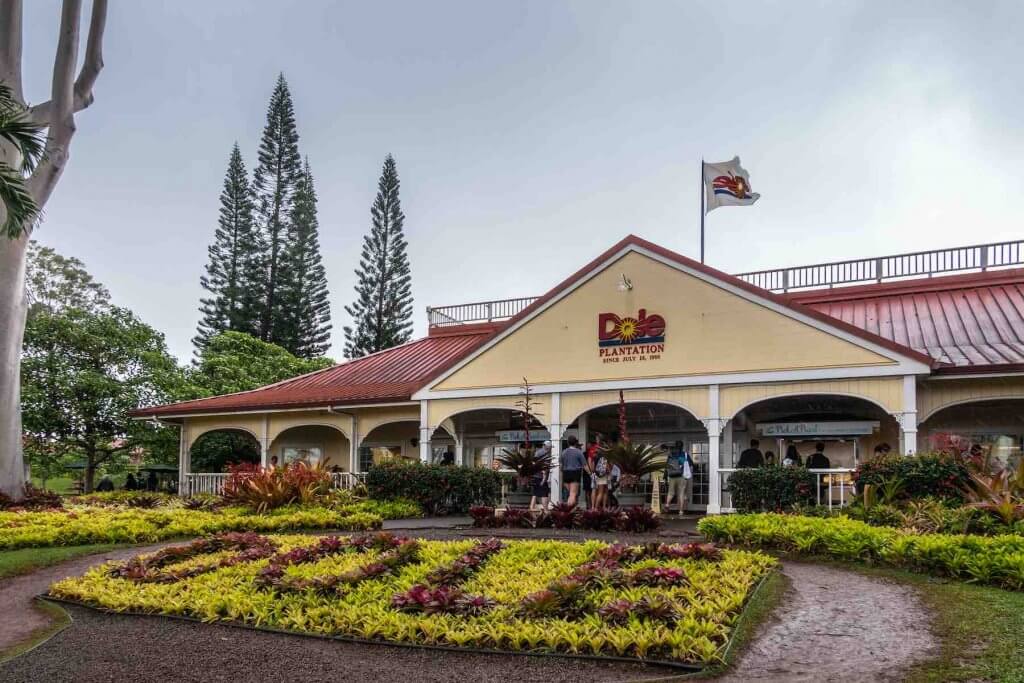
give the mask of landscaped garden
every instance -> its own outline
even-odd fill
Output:
[[[120,563],[96,567],[80,578],[65,579],[52,587],[52,596],[115,611],[167,614],[324,636],[518,652],[553,652],[604,657],[623,657],[702,666],[721,662],[734,625],[751,593],[775,565],[775,560],[758,552],[718,549],[709,544],[623,546],[592,541],[575,543],[547,540],[415,540],[380,532],[354,536],[262,536],[255,534],[222,534]]]

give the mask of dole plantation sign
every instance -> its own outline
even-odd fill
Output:
[[[598,317],[598,335],[599,357],[606,363],[633,362],[659,359],[664,351],[664,344],[666,325],[664,318],[659,315],[648,315],[646,309],[640,309],[636,317],[621,317],[614,313],[601,313]]]

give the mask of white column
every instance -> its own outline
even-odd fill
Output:
[[[456,432],[455,457],[455,461],[458,466],[465,466],[465,453],[464,440],[465,436],[464,432]]]
[[[269,454],[270,445],[269,440],[269,426],[270,418],[269,414],[265,414],[262,424],[260,439],[259,438],[261,455],[261,466],[265,468],[269,466],[270,455]]]
[[[420,437],[419,441],[420,457],[421,462],[428,465],[432,460],[431,439],[433,431],[429,424],[429,400],[422,400],[420,403]]]
[[[183,420],[179,432],[180,436],[179,451],[179,486],[178,491],[179,495],[183,496],[187,495],[187,476],[190,472],[190,464],[189,433],[186,420]]]
[[[578,427],[577,432],[578,430],[577,438],[585,451],[585,449],[588,442],[588,424],[587,413],[582,413],[577,420]]]
[[[719,471],[720,465],[720,438],[722,426],[719,412],[719,385],[709,385],[709,417],[704,422],[708,432],[708,493],[707,514],[721,514],[721,483]]]
[[[350,459],[349,468],[349,472],[358,474],[360,465],[359,460],[359,451],[361,440],[358,430],[358,421],[354,412],[351,416],[350,444],[350,451],[349,455]]]
[[[904,378],[903,391],[903,412],[897,417],[900,427],[900,443],[901,453],[906,456],[916,455],[917,446],[917,417],[916,376],[907,374]]]
[[[552,458],[552,466],[549,477],[550,485],[550,502],[554,504],[560,502],[561,488],[560,454],[562,434],[564,429],[561,423],[560,410],[560,393],[554,393],[551,397],[551,423],[549,427],[551,438],[552,448],[551,452]]]

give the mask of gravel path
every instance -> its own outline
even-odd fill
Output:
[[[192,623],[157,617],[110,615],[79,607],[67,606],[74,624],[39,647],[0,666],[0,680],[9,683],[112,681],[120,683],[150,681],[303,681],[334,680],[475,683],[521,681],[596,682],[646,679],[670,675],[674,670],[621,663],[592,662],[554,658],[454,653],[370,645],[360,645],[305,637],[257,632],[218,625]]]
[[[765,624],[733,668],[720,681],[743,683],[750,681],[899,681],[908,667],[936,655],[939,647],[929,631],[930,615],[910,588],[896,583],[826,566],[785,561],[782,570],[792,583],[781,604]]]
[[[51,584],[66,577],[80,575],[93,566],[109,560],[120,560],[157,549],[169,544],[164,543],[153,545],[110,550],[105,552],[84,556],[26,574],[0,580],[0,604],[5,612],[0,620],[0,653],[29,639],[34,633],[51,625],[53,621],[52,617],[38,609],[32,600],[35,596],[46,592]]]

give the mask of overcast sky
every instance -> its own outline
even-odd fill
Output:
[[[250,172],[274,79],[283,71],[295,101],[301,152],[309,157],[317,182],[322,251],[328,274],[335,330],[331,355],[339,359],[358,257],[384,155],[397,158],[413,275],[416,333],[426,333],[424,306],[539,294],[630,232],[692,256],[699,255],[699,163],[740,156],[761,199],[753,208],[724,207],[708,215],[708,263],[729,272],[1020,238],[1024,128],[1024,2],[597,2],[286,2],[269,0],[148,2],[112,1],[102,71],[93,107],[80,114],[69,166],[48,206],[37,240],[81,259],[121,304],[166,334],[171,352],[187,360],[198,317],[199,282],[217,218],[218,198],[231,145],[238,140]],[[26,97],[46,100],[60,11],[55,0],[26,2]]]

